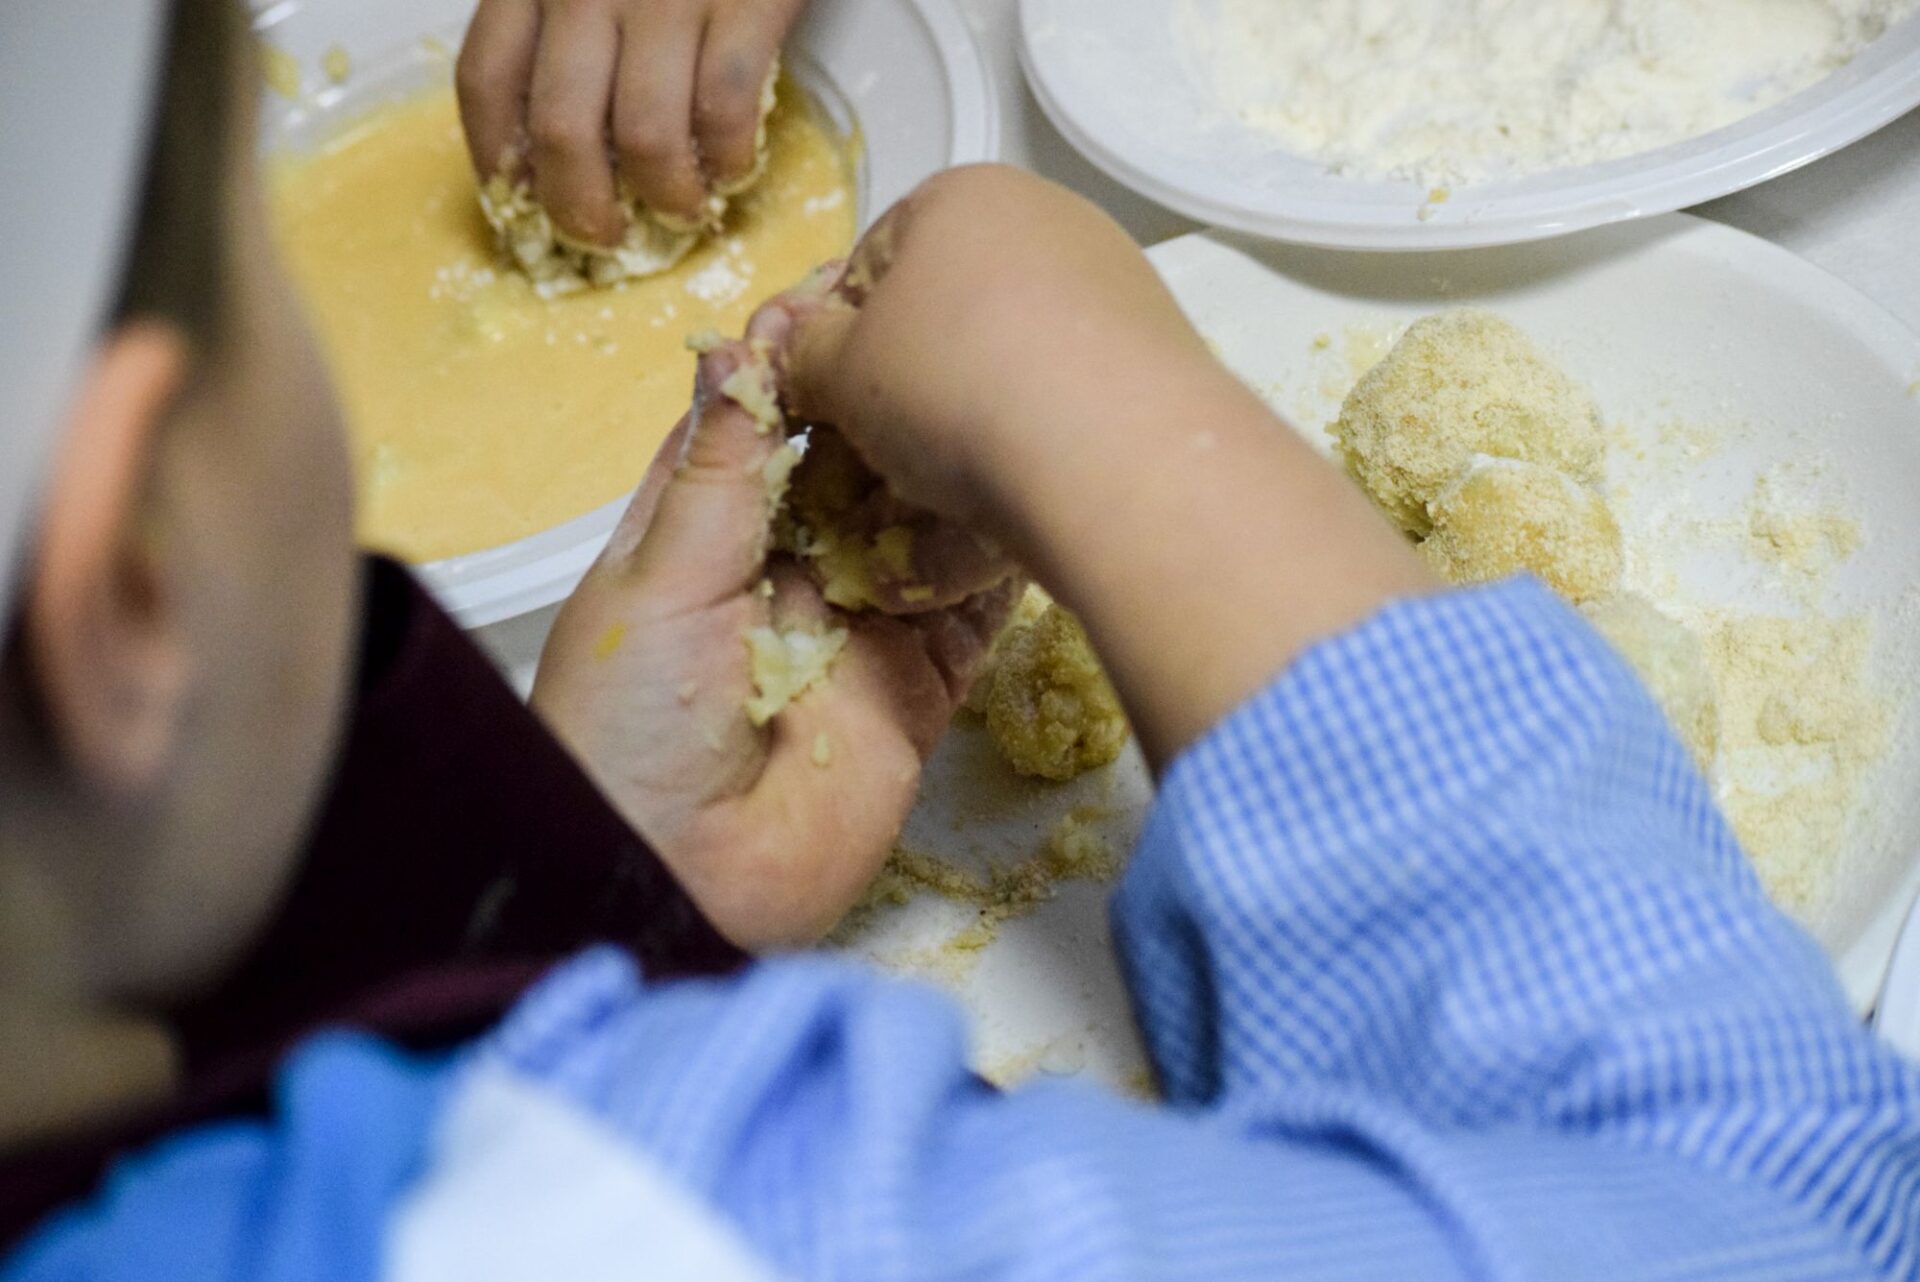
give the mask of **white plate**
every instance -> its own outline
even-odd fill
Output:
[[[1634,157],[1454,190],[1449,200],[1422,212],[1427,190],[1420,184],[1334,176],[1313,160],[1285,153],[1254,129],[1226,122],[1185,67],[1171,28],[1172,0],[1021,0],[1022,59],[1035,94],[1056,126],[1098,166],[1151,199],[1207,223],[1299,243],[1355,249],[1423,249],[1516,243],[1683,208],[1776,177],[1856,140],[1920,104],[1920,16],[1907,19],[1835,74],[1786,100],[1721,130]]]
[[[1218,232],[1182,237],[1149,250],[1150,258],[1220,357],[1322,449],[1325,426],[1380,339],[1417,317],[1450,307],[1483,304],[1510,318],[1596,393],[1610,422],[1638,434],[1672,418],[1744,426],[1739,438],[1696,467],[1630,479],[1640,503],[1739,509],[1759,470],[1818,449],[1865,530],[1864,546],[1834,574],[1825,609],[1876,614],[1876,678],[1920,675],[1920,629],[1904,616],[1920,599],[1920,398],[1920,339],[1858,293],[1785,251],[1743,233],[1684,215],[1670,215],[1573,239],[1491,250],[1408,256],[1311,251]],[[967,913],[925,897],[880,923],[856,950],[949,987],[971,1013],[983,1064],[997,1075],[1081,1069],[1124,1085],[1142,1062],[1110,951],[1102,894],[1079,884],[1029,918],[1009,923],[979,959],[957,972],[938,946],[969,920]],[[973,869],[1031,854],[1054,816],[1079,803],[1113,808],[1107,829],[1120,841],[1139,828],[1152,792],[1136,754],[1061,791],[1014,783],[973,728],[959,728],[937,753],[906,843]],[[1835,881],[1841,893],[1810,926],[1834,959],[1849,999],[1862,1014],[1874,1003],[1906,909],[1920,889],[1920,711],[1903,690],[1886,758],[1865,783],[1876,813],[1849,832]],[[1752,583],[1723,588],[1724,565],[1708,557],[1685,585],[1697,593],[1721,589],[1736,608],[1793,610],[1793,603],[1752,594]],[[1920,974],[1915,975],[1911,1028],[1920,1035]],[[1348,333],[1366,353],[1349,363]],[[1920,930],[1912,947],[1920,971]]]
[[[861,228],[926,178],[949,166],[994,158],[999,138],[996,98],[968,26],[949,0],[813,0],[789,43],[787,62],[791,73],[844,135],[858,131]],[[341,123],[375,105],[445,81],[474,0],[285,0],[259,7],[255,24],[268,44],[291,55],[302,71],[305,92],[293,103],[268,94],[262,145],[304,147],[320,142]],[[561,601],[590,564],[626,504],[623,499],[515,543],[418,567],[428,586],[463,625],[475,628]],[[329,49],[343,49],[353,71],[343,86],[329,85],[320,69]]]
[[[1874,1024],[1876,1031],[1894,1047],[1915,1060],[1920,1060],[1920,907],[1915,907],[1899,939],[1875,1013]]]

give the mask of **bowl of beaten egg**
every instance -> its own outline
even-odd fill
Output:
[[[657,277],[545,299],[502,261],[478,204],[451,89],[453,61],[472,0],[290,0],[258,9],[267,85],[261,144],[271,159],[275,235],[328,358],[344,405],[358,480],[360,540],[413,563],[445,606],[466,626],[481,626],[561,600],[596,555],[656,449],[688,405],[695,361],[684,339],[703,330],[738,332],[757,303],[847,250],[866,223],[937,170],[994,156],[999,134],[987,72],[951,0],[815,0],[790,41],[770,130],[766,177],[736,203],[722,232]]]

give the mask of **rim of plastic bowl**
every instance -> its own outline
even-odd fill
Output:
[[[1035,52],[1056,0],[1020,0],[1019,60],[1029,84],[1051,123],[1095,166],[1147,198],[1205,223],[1285,242],[1347,250],[1420,251],[1523,243],[1679,210],[1763,183],[1831,154],[1878,130],[1920,104],[1920,49],[1891,46],[1877,59],[1872,45],[1850,63],[1857,75],[1839,86],[1823,81],[1718,130],[1637,155],[1456,191],[1450,202],[1425,208],[1419,184],[1353,179],[1354,199],[1290,197],[1280,209],[1248,199],[1230,176],[1195,167],[1183,175],[1170,175],[1156,163],[1164,147],[1119,145],[1141,142],[1110,118],[1084,119],[1064,101],[1059,65]],[[1920,13],[1891,28],[1882,40],[1920,41]],[[1390,202],[1360,198],[1392,191],[1403,196]]]

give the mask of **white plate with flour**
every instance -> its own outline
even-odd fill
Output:
[[[1270,0],[1021,0],[1022,59],[1035,94],[1054,123],[1095,165],[1152,199],[1207,223],[1293,242],[1338,248],[1410,250],[1517,243],[1679,209],[1765,181],[1847,145],[1920,104],[1920,16],[1905,16],[1838,69],[1742,120],[1638,154],[1580,164],[1579,153],[1606,154],[1605,140],[1554,144],[1571,166],[1517,176],[1461,180],[1408,160],[1406,142],[1427,127],[1502,128],[1499,118],[1467,122],[1384,92],[1357,94],[1340,112],[1320,113],[1329,95],[1303,95],[1312,121],[1283,124],[1247,96],[1260,92],[1249,39],[1235,39],[1224,54],[1207,33],[1221,31],[1221,12],[1256,13],[1261,2],[1284,23],[1290,6]],[[1568,13],[1642,13],[1655,23],[1692,8],[1711,24],[1793,10],[1802,24],[1833,6],[1900,12],[1906,0],[1803,0],[1762,6],[1596,5],[1566,2]],[[1595,91],[1614,121],[1643,119],[1652,100],[1637,79],[1621,89],[1621,76],[1636,74],[1626,55],[1594,72]],[[1392,134],[1401,177],[1341,155],[1357,121]],[[1464,103],[1492,100],[1515,65],[1492,68],[1456,43],[1463,82],[1484,76]],[[1315,12],[1374,12],[1394,17],[1402,6],[1360,6],[1345,0],[1322,0]],[[1551,39],[1551,3],[1532,7],[1537,27],[1520,45]],[[1761,51],[1795,38],[1790,26],[1754,34]],[[1402,2],[1406,9],[1458,15],[1476,6]],[[1558,129],[1569,115],[1558,106],[1537,112],[1532,123]],[[1729,57],[1721,40],[1706,43],[1701,58]],[[1358,65],[1360,41],[1347,50],[1349,70]],[[1319,140],[1314,154],[1295,142],[1306,135]],[[1615,33],[1624,50],[1634,39]]]
[[[1000,132],[990,78],[965,21],[950,0],[814,0],[795,32],[786,55],[788,69],[838,131],[856,139],[861,228],[932,174],[952,165],[993,159]],[[448,81],[452,58],[473,8],[473,0],[284,0],[257,6],[256,28],[301,82],[292,98],[268,93],[263,118],[264,147],[313,147],[369,108]],[[515,543],[418,567],[441,602],[466,626],[476,627],[533,611],[564,598],[591,563],[626,505],[624,499]],[[337,49],[351,70],[342,83],[333,84],[325,69]]]

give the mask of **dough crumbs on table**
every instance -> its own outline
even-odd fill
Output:
[[[1863,615],[1837,619],[1754,616],[1726,612],[1706,635],[1707,656],[1720,692],[1722,749],[1731,758],[1750,758],[1746,778],[1722,788],[1720,797],[1728,818],[1773,900],[1800,915],[1816,913],[1829,893],[1842,838],[1858,806],[1866,774],[1885,750],[1889,720],[1882,699],[1868,678],[1871,627]]]
[[[833,934],[833,942],[846,944],[865,930],[879,910],[904,904],[922,891],[978,910],[974,921],[947,939],[938,950],[950,957],[976,954],[995,941],[1002,923],[1028,915],[1053,898],[1060,884],[1071,881],[1111,881],[1120,871],[1120,857],[1097,823],[1109,816],[1102,808],[1076,807],[1053,824],[1037,854],[1007,866],[990,866],[984,878],[936,857],[899,847],[865,895]]]
[[[1812,508],[1786,503],[1778,492],[1779,482],[1771,472],[1758,476],[1748,508],[1749,548],[1754,557],[1781,569],[1813,576],[1846,559],[1859,549],[1863,541],[1859,521],[1838,510]]]
[[[816,631],[759,626],[747,630],[744,640],[748,648],[754,693],[744,705],[752,725],[764,726],[802,694],[827,679],[833,665],[849,638],[845,628]]]

